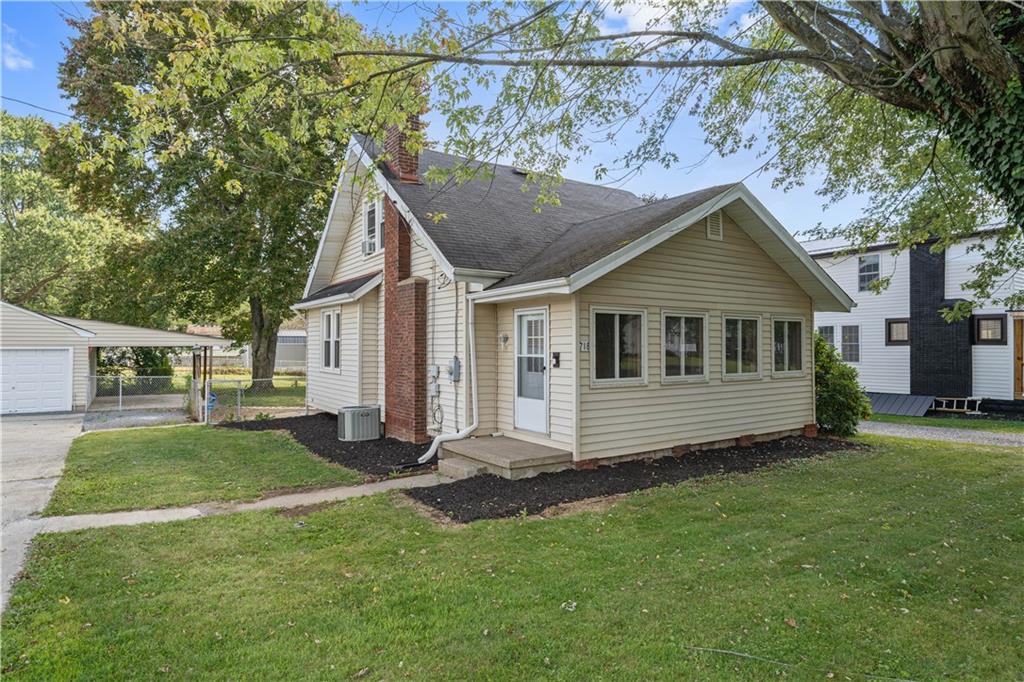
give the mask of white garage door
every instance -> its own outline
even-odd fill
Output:
[[[2,390],[0,394],[0,414],[18,413],[70,411],[72,406],[71,349],[0,349]]]

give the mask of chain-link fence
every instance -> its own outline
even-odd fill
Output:
[[[191,378],[180,376],[142,376],[94,375],[89,377],[91,399],[87,411],[99,411],[150,410],[161,409],[166,410],[187,409],[191,403]]]
[[[222,377],[216,377],[206,381],[206,401],[205,422],[218,422],[244,419],[304,411],[306,403],[306,378],[302,376],[278,376],[271,379],[261,379],[257,380]]]

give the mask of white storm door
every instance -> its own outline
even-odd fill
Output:
[[[515,428],[539,432],[547,432],[547,392],[546,365],[547,343],[547,314],[543,311],[516,311],[515,360]]]
[[[0,382],[2,386],[0,393],[0,413],[4,414],[70,411],[72,407],[72,382],[71,377],[72,351],[68,349],[2,349],[0,353]]]

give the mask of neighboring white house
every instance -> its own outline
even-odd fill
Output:
[[[436,433],[499,437],[445,442],[442,458],[457,454],[499,474],[515,476],[540,470],[804,432],[815,425],[811,325],[815,311],[848,311],[852,302],[742,184],[713,187],[648,204],[626,191],[569,181],[559,188],[560,204],[535,211],[533,194],[522,191],[523,173],[508,166],[487,166],[488,176],[445,189],[420,181],[429,166],[451,167],[466,160],[429,150],[411,157],[392,136],[386,144],[388,164],[373,162],[381,152],[366,138],[352,141],[302,301],[293,307],[306,315],[309,336],[307,402],[329,413],[347,405],[380,404],[387,436],[423,443]],[[363,192],[357,179],[369,170],[372,188]]]
[[[1024,311],[1013,311],[988,303],[976,308],[971,319],[951,324],[944,321],[939,311],[956,300],[973,298],[962,288],[973,276],[972,268],[981,262],[981,253],[969,248],[979,241],[977,237],[958,244],[943,252],[932,253],[926,245],[897,254],[891,245],[881,244],[869,247],[862,253],[844,254],[844,244],[823,240],[804,243],[806,250],[857,303],[850,313],[825,312],[815,314],[815,327],[839,349],[844,359],[857,368],[865,390],[885,394],[906,394],[953,398],[968,397],[1019,401],[1022,397],[1022,343],[1024,339]],[[996,298],[1024,288],[1024,273],[1016,273],[995,292]],[[871,290],[870,282],[889,276],[889,286],[878,294]]]
[[[84,410],[95,395],[95,383],[89,381],[89,377],[96,374],[96,348],[108,347],[146,346],[151,347],[209,347],[222,345],[227,342],[219,338],[45,314],[0,301],[0,413],[5,414]]]

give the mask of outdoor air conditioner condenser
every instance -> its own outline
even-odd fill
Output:
[[[338,439],[342,441],[361,441],[372,440],[380,438],[380,407],[376,405],[360,405],[358,406],[348,406],[340,408],[338,414]]]

